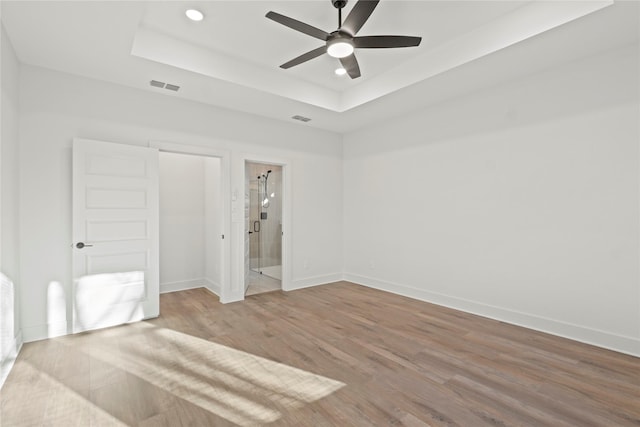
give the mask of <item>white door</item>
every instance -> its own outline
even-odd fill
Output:
[[[80,139],[73,140],[73,331],[77,332],[111,326],[159,316],[159,242],[158,149]]]

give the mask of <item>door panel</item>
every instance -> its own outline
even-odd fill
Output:
[[[148,198],[147,192],[140,190],[114,189],[96,188],[86,187],[86,208],[97,209],[143,209],[147,207],[146,203]],[[101,181],[103,180],[95,179],[91,181]]]
[[[94,242],[101,242],[126,240],[145,239],[148,235],[148,226],[147,221],[99,221],[87,220],[87,240]]]
[[[76,139],[73,146],[73,315],[74,332],[100,328],[155,317],[159,315],[158,198],[158,153],[157,149],[96,141]]]

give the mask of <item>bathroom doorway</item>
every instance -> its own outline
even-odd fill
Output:
[[[248,248],[245,252],[245,296],[282,289],[282,220],[283,206],[282,201],[283,179],[282,166],[271,164],[247,162],[245,164],[245,243]]]

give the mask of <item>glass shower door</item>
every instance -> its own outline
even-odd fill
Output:
[[[247,265],[250,272],[258,273],[281,282],[282,272],[282,200],[281,196],[282,188],[282,167],[274,165],[260,165],[250,173],[258,179],[249,180],[247,219],[248,239],[249,247],[246,254],[249,258]]]
[[[260,186],[258,180],[252,180],[250,184],[249,226],[249,247],[250,269],[261,274],[262,265],[261,258],[261,225],[260,215],[261,211],[260,206]]]

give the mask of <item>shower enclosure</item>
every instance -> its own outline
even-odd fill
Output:
[[[282,239],[282,205],[281,201],[282,177],[282,170],[280,166],[249,163],[249,203],[248,216],[249,222],[248,226],[249,244],[249,268],[253,272],[273,278],[281,281]]]

